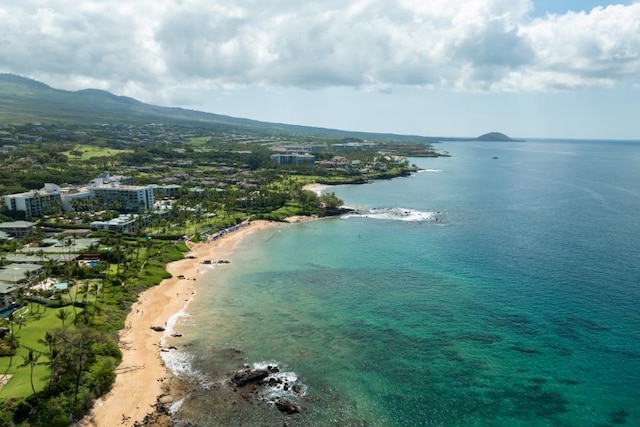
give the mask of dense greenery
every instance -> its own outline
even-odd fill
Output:
[[[0,391],[0,425],[64,426],[84,415],[95,399],[110,389],[121,357],[116,335],[138,294],[169,276],[164,265],[180,258],[187,248],[182,239],[201,240],[216,232],[251,218],[280,221],[295,215],[336,215],[343,204],[332,192],[320,195],[304,189],[305,184],[365,183],[371,180],[404,176],[416,170],[405,156],[441,156],[421,138],[384,138],[378,134],[374,144],[365,135],[334,131],[304,132],[305,128],[274,125],[180,110],[155,107],[99,91],[66,92],[14,76],[0,76],[0,195],[39,189],[47,182],[64,187],[84,185],[105,171],[133,177],[135,184],[177,184],[180,191],[169,196],[158,189],[155,197],[164,205],[144,214],[134,233],[90,232],[100,243],[84,251],[101,260],[97,267],[87,268],[75,262],[60,265],[46,260],[42,251],[43,273],[19,291],[15,303],[20,308],[0,323],[0,371],[13,377]],[[93,199],[77,199],[72,203],[73,211],[63,212],[61,206],[54,206],[47,216],[29,219],[38,223],[35,231],[20,239],[0,240],[0,266],[6,257],[27,245],[40,246],[44,237],[54,237],[72,244],[71,231],[90,228],[91,221],[112,219],[120,213],[117,206],[102,206]],[[270,158],[274,152],[312,152],[316,160],[314,165],[278,165]],[[30,286],[48,277],[62,278],[71,285],[63,292],[35,290]],[[3,202],[0,221],[24,218],[24,213],[6,210]]]
[[[148,240],[143,243],[135,236],[109,234],[102,236],[103,246],[98,250],[104,260],[95,268],[79,267],[76,262],[65,266],[50,264],[46,266],[44,276],[31,278],[35,284],[46,276],[65,277],[72,286],[65,292],[52,295],[39,291],[32,291],[30,300],[23,294],[18,304],[23,306],[3,321],[8,332],[0,341],[0,347],[6,355],[0,361],[0,369],[14,377],[0,392],[0,398],[4,400],[0,413],[0,425],[12,425],[63,426],[83,416],[96,398],[109,390],[115,378],[115,369],[122,356],[117,345],[117,333],[124,325],[125,317],[140,291],[154,285],[169,276],[164,267],[169,262],[182,258],[182,252],[188,250],[184,244],[161,240]]]
[[[308,141],[316,138],[333,139],[348,137],[363,139],[426,143],[433,142],[437,139],[413,135],[402,135],[344,131],[304,126],[270,123],[178,108],[168,108],[145,104],[134,99],[116,95],[100,90],[89,89],[73,92],[55,89],[37,81],[14,75],[0,73],[0,116],[5,123],[18,124],[34,123],[76,125],[85,126],[90,124],[97,125],[108,123],[137,124],[158,123],[205,128],[214,133],[223,134],[241,134],[263,137],[282,136],[301,141]]]

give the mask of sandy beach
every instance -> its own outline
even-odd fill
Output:
[[[167,269],[173,276],[163,281],[158,285],[142,293],[126,319],[125,328],[120,331],[119,343],[123,356],[122,362],[117,369],[116,380],[110,392],[96,401],[92,410],[81,422],[81,426],[109,427],[118,425],[133,426],[135,422],[142,423],[146,415],[152,413],[159,396],[166,394],[168,385],[173,376],[164,365],[161,356],[161,342],[165,333],[150,329],[154,326],[164,327],[169,318],[184,309],[196,293],[199,275],[204,274],[204,270],[198,268],[204,259],[216,261],[229,258],[235,245],[249,234],[267,227],[274,227],[278,224],[265,221],[254,221],[249,225],[208,243],[189,244],[190,252],[186,254],[184,259],[168,264]]]

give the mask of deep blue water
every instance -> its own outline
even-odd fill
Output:
[[[414,176],[364,185],[330,187],[347,205],[359,208],[360,214],[282,227],[245,239],[227,270],[217,269],[206,279],[216,285],[203,289],[191,308],[189,352],[196,357],[192,363],[201,372],[213,374],[221,362],[212,355],[216,349],[232,347],[244,350],[248,362],[274,361],[295,374],[306,389],[303,415],[291,419],[301,425],[577,425],[640,425],[640,143],[607,141],[537,141],[514,143],[443,143],[452,158],[410,159],[424,170]],[[260,421],[248,417],[247,426]]]

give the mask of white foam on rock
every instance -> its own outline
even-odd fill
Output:
[[[406,208],[373,208],[371,209],[361,209],[343,216],[343,218],[368,218],[382,220],[394,220],[412,222],[438,221],[438,212],[428,211],[423,211]]]

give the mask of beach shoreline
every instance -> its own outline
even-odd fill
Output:
[[[190,250],[183,259],[167,264],[166,269],[173,277],[164,280],[159,284],[141,293],[136,303],[133,304],[125,322],[125,327],[119,333],[119,346],[122,352],[122,361],[116,370],[117,376],[110,392],[96,400],[89,414],[82,419],[79,425],[87,427],[147,425],[170,425],[168,417],[164,414],[165,421],[161,420],[163,414],[158,414],[157,407],[158,402],[169,404],[181,397],[175,395],[177,382],[174,375],[165,364],[161,356],[162,351],[173,351],[163,346],[168,331],[154,330],[164,328],[171,318],[186,309],[196,294],[199,276],[210,270],[209,262],[214,263],[229,258],[237,244],[250,234],[264,229],[278,226],[278,223],[266,221],[253,221],[247,225],[214,240],[198,243],[188,243]]]

